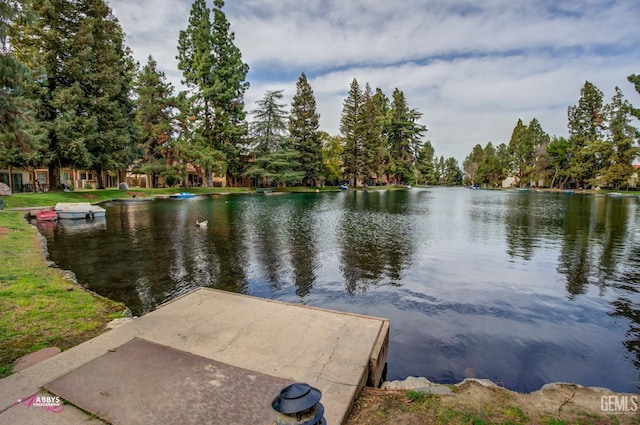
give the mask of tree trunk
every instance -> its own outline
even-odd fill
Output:
[[[206,186],[209,187],[213,187],[213,174],[211,169],[209,168],[208,167],[205,171],[206,181]]]
[[[58,160],[54,160],[48,165],[49,173],[49,191],[59,191],[63,188],[61,186],[60,173],[61,171]]]
[[[97,185],[98,185],[97,189],[105,189],[105,187],[103,179],[103,172],[102,168],[98,168],[97,170],[96,168],[96,173]]]

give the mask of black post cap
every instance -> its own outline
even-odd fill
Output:
[[[273,400],[272,405],[273,409],[286,415],[303,412],[315,406],[320,400],[322,395],[321,391],[305,383],[295,383],[282,389],[279,395]]]

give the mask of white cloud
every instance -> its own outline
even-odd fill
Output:
[[[566,135],[566,108],[576,103],[585,80],[591,81],[610,98],[617,84],[634,104],[640,105],[640,98],[625,78],[632,73],[640,73],[640,36],[636,29],[640,3],[605,0],[520,0],[486,0],[482,2],[458,0],[401,0],[394,2],[375,0],[244,0],[228,1],[224,9],[236,35],[236,42],[250,68],[251,87],[246,97],[248,111],[266,90],[285,89],[285,101],[289,102],[295,91],[295,83],[302,70],[306,73],[315,93],[323,130],[337,134],[343,100],[352,79],[381,88],[389,97],[395,87],[405,92],[409,104],[424,113],[424,122],[430,130],[425,137],[433,141],[437,155],[454,156],[461,161],[476,143],[507,142],[518,117],[527,123],[535,116],[549,134]],[[121,23],[137,60],[144,62],[151,53],[172,82],[178,86],[181,76],[175,60],[178,32],[186,28],[191,4],[190,0],[152,0],[139,4],[125,0],[111,0],[110,4]]]

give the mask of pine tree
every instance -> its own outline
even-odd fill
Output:
[[[322,154],[322,144],[320,139],[319,124],[319,120],[320,116],[316,108],[316,102],[313,90],[307,79],[306,75],[302,73],[296,85],[297,89],[293,98],[290,116],[289,127],[290,134],[293,140],[294,149],[300,152],[300,157],[301,169],[304,173],[304,180],[306,185],[317,185],[321,176]]]
[[[581,95],[577,105],[568,108],[568,118],[569,138],[572,145],[571,158],[569,168],[572,176],[578,183],[583,188],[589,180],[593,180],[597,176],[599,169],[599,148],[603,139],[604,124],[603,99],[603,93],[594,85],[587,81],[581,90]]]
[[[380,180],[384,171],[386,152],[386,140],[385,127],[388,110],[388,100],[378,88],[375,95],[367,82],[363,95],[363,175],[367,181]]]
[[[628,76],[628,81],[633,84],[637,93],[640,94],[640,75],[635,74],[631,74],[633,75]],[[631,114],[637,118],[638,119],[640,119],[640,108],[636,108],[632,107],[631,110]]]
[[[254,162],[248,166],[242,175],[260,180],[265,180],[267,184],[273,183],[279,186],[285,186],[300,183],[304,177],[304,172],[300,170],[300,155],[297,151],[284,147],[279,147],[273,152],[265,153],[257,156]]]
[[[19,23],[31,24],[34,20],[31,11],[26,8],[25,0],[13,0],[0,4],[0,167],[29,165],[37,161],[37,146],[43,135],[37,121],[32,118],[34,105],[24,97],[24,85],[31,80],[30,69],[16,58],[9,42],[9,37]]]
[[[543,130],[541,125],[537,119],[533,118],[529,124],[526,131],[528,146],[531,146],[532,150],[530,154],[530,161],[528,165],[529,173],[529,179],[534,182],[536,186],[538,186],[538,182],[547,178],[550,173],[549,162],[547,155],[547,148],[550,142],[550,136]]]
[[[479,168],[479,178],[483,184],[493,187],[499,187],[506,176],[505,175],[505,171],[508,166],[508,150],[506,144],[502,143],[495,149],[492,142],[488,142],[483,151],[483,160]]]
[[[459,166],[458,161],[453,157],[449,157],[444,163],[443,184],[450,186],[458,185],[462,184],[463,177],[463,173]]]
[[[213,12],[206,6],[205,0],[195,0],[192,6],[187,29],[180,32],[178,43],[178,67],[183,73],[184,78],[183,82],[193,93],[190,99],[196,130],[194,144],[197,148],[205,151],[200,156],[204,158],[218,158],[219,154],[205,152],[211,150],[222,152],[226,161],[226,173],[228,181],[240,173],[238,158],[241,141],[247,130],[245,121],[244,100],[244,93],[250,85],[245,81],[249,68],[242,60],[241,52],[234,43],[235,35],[231,30],[223,10],[224,0],[214,0]],[[206,164],[206,181],[209,186],[213,185],[213,170],[211,164]],[[209,19],[213,13],[213,23]]]
[[[378,182],[384,182],[383,177],[389,161],[388,140],[387,135],[390,124],[390,109],[388,97],[384,94],[380,88],[377,88],[372,98],[374,108],[374,115],[378,120],[375,124],[372,138],[368,143],[368,147],[372,152],[370,155],[371,163],[369,167],[375,173]]]
[[[522,186],[527,183],[527,178],[530,171],[529,166],[532,157],[533,147],[527,135],[527,128],[523,123],[521,119],[518,119],[511,136],[508,147],[512,161],[511,166],[512,173],[518,178],[519,185]]]
[[[364,165],[363,108],[363,94],[355,77],[350,86],[349,93],[343,104],[343,108],[340,125],[340,130],[344,139],[343,163],[345,175],[352,181],[354,188],[362,180]]]
[[[445,160],[443,155],[441,155],[438,160],[433,163],[435,164],[436,176],[438,184],[444,184],[445,178]]]
[[[287,128],[288,113],[283,109],[286,105],[278,102],[283,98],[283,90],[271,91],[267,90],[262,98],[256,102],[256,108],[250,112],[254,118],[250,126],[250,137],[254,151],[258,155],[272,153],[283,146],[288,135]]]
[[[79,0],[77,4],[81,16],[77,33],[71,45],[72,51],[77,52],[68,62],[70,67],[80,74],[79,82],[83,92],[76,104],[76,112],[81,103],[88,119],[78,114],[78,120],[84,127],[85,143],[90,158],[86,168],[95,170],[97,174],[98,188],[104,188],[103,171],[108,170],[122,172],[133,162],[133,152],[135,144],[133,120],[133,103],[131,99],[135,67],[131,52],[124,44],[124,34],[119,23],[104,0]]]
[[[605,112],[608,118],[609,125],[608,130],[608,138],[607,142],[610,146],[611,151],[608,166],[604,171],[601,177],[603,181],[617,189],[628,181],[634,170],[632,164],[639,154],[639,150],[636,145],[640,135],[639,130],[631,125],[631,119],[632,107],[628,101],[624,99],[623,95],[620,89],[616,86],[615,93],[610,103],[605,108]]]
[[[435,173],[435,166],[434,161],[435,151],[430,141],[426,141],[423,145],[418,154],[417,163],[417,167],[419,174],[418,183],[422,184],[431,185],[437,184],[437,179]]]
[[[146,64],[137,75],[134,87],[136,95],[136,120],[139,138],[142,142],[142,150],[144,165],[139,168],[141,172],[151,176],[151,187],[157,187],[159,174],[169,174],[175,154],[175,148],[173,144],[173,125],[177,103],[174,97],[172,84],[167,82],[164,73],[157,69],[157,61],[150,55]]]
[[[573,149],[570,140],[562,137],[558,138],[554,137],[549,144],[547,148],[547,153],[553,176],[550,187],[554,187],[556,181],[558,184],[558,188],[563,189],[570,177],[570,173],[569,171],[571,159],[571,153]]]
[[[39,69],[41,73],[35,78],[26,95],[38,104],[37,118],[48,132],[41,149],[42,162],[48,165],[51,190],[60,188],[60,167],[67,166],[97,170],[100,188],[103,183],[102,170],[122,170],[130,163],[133,145],[132,106],[129,95],[131,89],[134,67],[130,51],[124,46],[124,36],[118,22],[107,5],[101,0],[87,0],[72,2],[61,0],[43,0],[29,2],[38,18],[33,25],[20,27],[12,41],[19,57],[33,69]]]
[[[421,137],[427,130],[425,126],[417,122],[422,117],[422,113],[408,107],[404,93],[396,88],[393,93],[390,111],[390,119],[388,132],[389,154],[390,157],[387,171],[395,184],[404,183],[411,183],[415,182],[415,163],[417,155],[421,145]]]
[[[255,118],[250,127],[251,131],[250,137],[253,148],[253,158],[242,175],[263,181],[285,184],[290,183],[295,169],[300,166],[299,159],[299,153],[291,148],[292,144],[288,134],[287,127],[288,113],[283,109],[286,105],[278,102],[283,98],[282,90],[276,91],[266,91],[262,99],[256,102],[258,106],[251,112]]]

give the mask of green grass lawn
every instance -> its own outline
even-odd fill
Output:
[[[56,346],[63,350],[70,348],[103,332],[107,323],[113,319],[122,316],[125,309],[124,305],[90,293],[74,283],[64,278],[57,270],[48,267],[42,252],[42,246],[35,227],[27,224],[20,212],[0,211],[0,257],[3,263],[0,272],[0,377],[10,374],[13,362],[21,356],[45,347]]]
[[[97,203],[114,199],[131,198],[134,194],[138,197],[153,197],[157,195],[166,195],[183,191],[187,191],[197,194],[233,193],[252,192],[256,189],[244,188],[178,188],[144,189],[134,188],[128,191],[123,191],[116,189],[94,190],[79,190],[67,192],[22,193],[16,193],[9,196],[3,196],[4,208],[18,208],[48,206],[52,206],[59,202],[84,202]]]
[[[59,202],[84,202],[97,203],[116,199],[131,198],[134,194],[138,197],[153,197],[159,195],[166,195],[183,191],[203,195],[227,193],[256,193],[256,188],[234,187],[215,188],[207,187],[198,187],[196,188],[173,188],[147,189],[133,188],[127,191],[122,191],[117,189],[91,190],[78,190],[66,192],[22,193],[18,193],[2,197],[4,209],[53,206]],[[340,191],[339,187],[330,186],[322,187],[296,187],[274,188],[275,192],[305,192],[328,191]],[[392,186],[371,186],[368,190],[386,190],[399,188]]]

